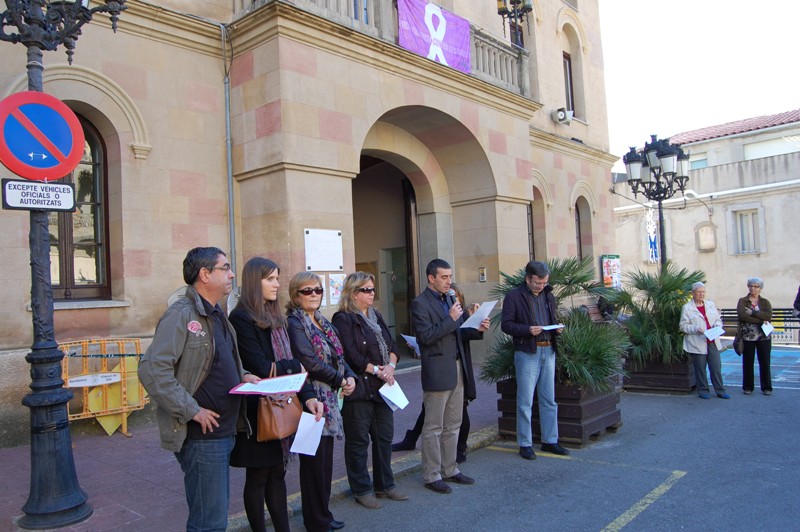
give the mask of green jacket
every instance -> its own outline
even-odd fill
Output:
[[[157,414],[162,448],[175,452],[179,452],[187,435],[187,424],[201,409],[193,396],[208,375],[214,358],[213,321],[207,314],[201,298],[192,286],[188,286],[185,295],[169,307],[159,321],[152,342],[140,361],[138,373],[141,382],[151,397],[157,404]],[[239,411],[238,428],[251,432],[245,416],[245,403],[243,398]],[[236,344],[234,340],[234,355],[241,380],[245,374]],[[230,334],[236,339],[234,328],[225,320]]]

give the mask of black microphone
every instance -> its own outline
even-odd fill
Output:
[[[454,290],[450,289],[445,293],[449,307],[451,307],[455,304],[456,300],[456,294]]]

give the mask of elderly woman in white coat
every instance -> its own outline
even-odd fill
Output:
[[[724,399],[730,399],[730,395],[726,393],[721,373],[720,342],[718,337],[713,340],[709,340],[704,333],[709,329],[722,325],[721,315],[712,301],[705,299],[706,289],[702,281],[692,284],[692,299],[683,306],[679,326],[680,330],[684,333],[683,349],[691,358],[695,374],[696,386],[698,396],[703,399],[710,399],[707,375],[707,366],[711,376],[712,384],[717,396]]]

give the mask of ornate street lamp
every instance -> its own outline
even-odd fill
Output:
[[[651,142],[645,144],[644,149],[640,152],[634,147],[630,147],[630,152],[623,157],[627,174],[627,182],[636,198],[638,193],[642,193],[648,200],[657,201],[659,220],[658,226],[659,238],[659,257],[662,264],[667,263],[666,250],[666,242],[664,230],[664,220],[662,202],[672,197],[679,191],[684,195],[688,179],[689,165],[689,155],[684,153],[679,145],[670,144],[668,139],[658,140],[656,135],[651,135]]]
[[[509,26],[512,36],[512,42],[518,46],[523,47],[521,24],[524,20],[528,23],[527,19],[529,14],[533,9],[532,4],[532,0],[497,0],[497,13],[503,18],[503,33],[505,37],[505,31],[506,19],[509,19]],[[528,24],[528,33],[530,33],[530,29]]]
[[[87,519],[93,511],[78,483],[72,453],[67,404],[73,395],[61,377],[61,362],[64,356],[55,340],[53,321],[53,301],[50,268],[50,244],[47,211],[31,211],[29,237],[31,269],[31,300],[34,344],[26,359],[31,365],[31,392],[23,398],[23,404],[30,409],[31,451],[31,476],[29,497],[22,509],[25,514],[18,522],[18,526],[29,529],[49,529],[67,526]],[[43,50],[54,51],[63,44],[71,65],[76,42],[84,25],[90,21],[95,13],[109,13],[114,32],[120,13],[126,9],[125,0],[105,0],[104,4],[89,8],[90,0],[5,0],[7,10],[0,14],[0,40],[24,45],[27,49],[28,90],[43,92]],[[53,176],[54,181],[64,176]]]

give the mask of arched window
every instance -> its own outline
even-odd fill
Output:
[[[62,181],[75,184],[75,212],[50,212],[49,219],[51,272],[54,300],[110,299],[111,291],[109,270],[106,161],[104,145],[98,132],[86,119],[79,117],[85,136],[84,153],[78,167]]]

